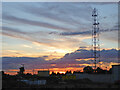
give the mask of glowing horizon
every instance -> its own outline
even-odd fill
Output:
[[[29,69],[25,70],[25,74],[29,73],[33,75],[33,73],[36,74],[38,74],[38,71],[43,71],[46,70],[44,71],[48,70],[51,72],[48,74],[52,74],[52,72],[56,73],[57,75],[57,73],[64,74],[68,71],[71,71],[72,74],[75,70],[76,71],[83,72],[83,68],[52,68],[48,69],[34,69],[34,73],[33,70]],[[20,69],[9,69],[11,70],[6,70],[5,73],[8,74],[12,75],[16,75],[19,70]],[[106,69],[106,67],[102,68],[104,70],[108,70],[112,67],[111,66]],[[119,65],[117,64],[111,64],[114,65]]]

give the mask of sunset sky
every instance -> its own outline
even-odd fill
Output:
[[[45,65],[44,69],[45,68],[52,68],[48,66],[53,64],[53,68],[55,65],[57,69],[61,66],[60,63],[64,66],[60,68],[68,67],[67,66],[72,68],[77,66],[81,68],[86,65],[91,63],[86,62],[86,63],[80,62],[83,61],[87,61],[92,60],[90,57],[86,56],[82,58],[81,57],[90,52],[92,41],[91,37],[92,25],[93,20],[92,17],[92,12],[93,8],[97,8],[99,14],[100,32],[100,41],[101,53],[104,53],[102,58],[104,62],[106,57],[108,61],[108,59],[111,60],[106,63],[108,64],[117,63],[117,59],[118,37],[118,4],[116,3],[108,3],[110,2],[102,3],[95,3],[67,2],[56,3],[52,2],[15,2],[6,2],[2,3],[2,38],[2,53],[1,57],[10,57],[8,58],[3,58],[3,63],[9,62],[14,63],[14,61],[9,61],[14,57],[21,57],[21,59],[19,58],[16,59],[21,61],[16,61],[15,66],[11,67],[11,69],[16,69],[18,64],[23,63],[27,63],[26,67],[28,67],[29,70],[31,66],[28,65],[34,64],[36,65],[37,60],[43,61]],[[111,59],[107,55],[107,54],[113,54]],[[40,64],[34,68],[43,68],[38,66],[40,65]],[[76,56],[75,52],[79,52],[80,53]],[[26,61],[26,57],[29,61],[27,62]],[[69,65],[71,64],[76,64],[72,66]],[[73,62],[73,60],[77,60],[74,63]],[[80,64],[84,65],[80,67]],[[102,49],[106,49],[104,50],[102,52]],[[68,58],[68,54],[69,52],[69,56]],[[67,64],[64,63],[67,62]],[[106,55],[105,57],[103,56]],[[28,58],[31,57],[30,59]],[[3,66],[4,68],[4,63]]]

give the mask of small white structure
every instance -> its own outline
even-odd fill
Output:
[[[32,80],[34,81],[28,80],[22,80],[20,81],[27,83],[25,84],[34,85],[45,85],[46,84],[46,80]]]
[[[38,76],[44,77],[48,77],[49,75],[49,70],[44,71],[46,70],[42,71],[38,71]]]

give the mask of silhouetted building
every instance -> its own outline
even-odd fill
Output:
[[[43,71],[38,71],[38,75],[42,77],[48,77],[49,75],[49,70],[45,70]]]
[[[120,80],[120,65],[112,65],[112,73],[114,81],[116,81]]]
[[[98,82],[107,83],[114,83],[118,81],[120,81],[120,65],[112,65],[112,70],[111,68],[112,72],[113,73],[107,73],[107,70],[103,70],[99,68],[97,68],[97,69],[99,73],[98,75],[96,71],[96,73],[82,73],[84,74],[80,73],[74,73],[75,76],[76,74],[76,79],[85,79],[86,78],[94,82]],[[85,70],[85,72],[89,70],[91,71],[90,67],[86,67]]]

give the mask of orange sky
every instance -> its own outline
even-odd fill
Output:
[[[29,73],[34,74],[32,73],[36,74],[39,72],[37,71],[49,70],[51,75],[52,72],[57,73],[57,72],[61,73],[65,73],[67,71],[73,71],[71,72],[76,71],[78,71],[83,72],[83,68],[69,67],[65,68],[56,68],[42,69],[32,69],[34,70],[30,69],[25,69],[25,73]],[[8,74],[13,75],[18,74],[16,73],[20,70],[18,69],[8,69],[10,70],[6,70],[5,73]],[[108,70],[113,67],[110,65],[115,65],[118,63],[110,63],[109,67],[108,65],[106,69],[106,67],[107,66],[103,64],[102,66],[101,64],[102,69],[106,70],[107,69]],[[86,66],[88,66],[87,64]],[[53,63],[53,65],[54,65],[54,64]],[[90,65],[89,64],[89,66],[90,66]]]
[[[82,71],[82,68],[75,68],[69,67],[71,68],[57,68],[43,69],[37,69],[31,70],[29,69],[25,70],[25,73],[29,73],[34,74],[32,73],[37,74],[39,72],[37,71],[49,70],[51,75],[52,72],[57,73],[57,72],[61,73],[65,73],[67,71],[73,71],[71,72],[76,71]],[[10,70],[6,70],[5,73],[8,74],[13,75],[18,74],[16,73],[20,70],[18,69],[8,69]]]

